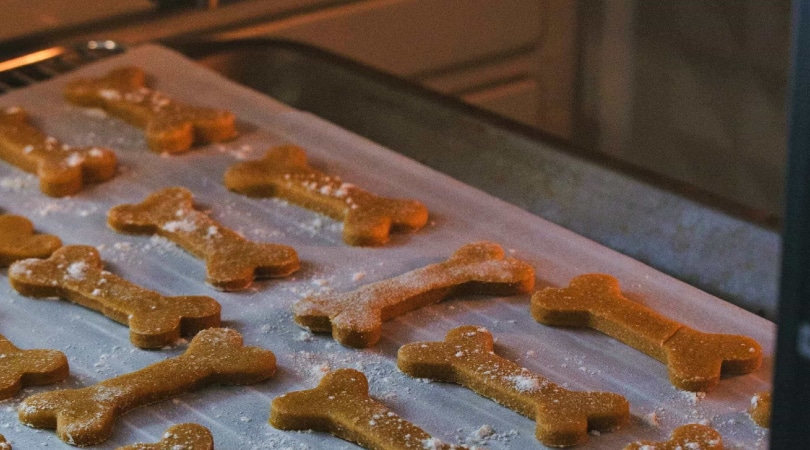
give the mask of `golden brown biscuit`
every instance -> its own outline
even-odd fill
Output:
[[[230,291],[247,288],[256,276],[267,277],[284,277],[298,270],[300,266],[297,254],[293,248],[283,245],[251,242],[235,232],[217,223],[207,215],[194,209],[191,191],[184,188],[174,187],[163,189],[152,194],[142,203],[116,206],[109,211],[107,221],[109,226],[120,232],[138,234],[157,234],[173,241],[191,253],[205,261],[207,273],[207,282],[218,289]]]
[[[444,342],[420,342],[403,345],[398,352],[397,364],[401,371],[413,377],[456,383],[472,390],[536,421],[536,438],[547,447],[567,447],[587,442],[589,430],[604,432],[616,430],[629,421],[629,404],[625,398],[617,394],[606,392],[576,392],[567,390],[536,374],[493,353],[493,337],[486,329],[473,326],[462,326],[449,331]]]
[[[308,297],[298,301],[293,306],[295,320],[298,324],[316,332],[331,332],[335,340],[346,346],[361,348],[373,346],[379,339],[383,322],[412,310],[438,302],[450,296],[468,294],[509,295],[529,292],[533,288],[535,279],[533,267],[514,258],[506,258],[503,249],[495,243],[479,242],[466,245],[457,250],[448,260],[411,271],[397,277],[370,284],[349,293]]]
[[[141,443],[120,447],[116,450],[214,450],[214,440],[210,431],[204,426],[194,423],[184,423],[169,427],[165,432],[162,439],[156,443],[147,444]]]
[[[146,74],[138,67],[123,67],[111,71],[103,77],[92,79],[77,79],[67,84],[64,93],[66,100],[81,106],[102,108],[109,113],[145,130],[147,143],[150,149],[156,152],[176,153],[186,151],[195,143],[221,142],[236,137],[235,117],[231,112],[224,110],[191,106],[174,101],[159,92],[146,87]]]
[[[0,450],[12,450],[12,446],[6,441],[4,436],[0,433]]]
[[[343,241],[351,245],[381,245],[388,241],[390,231],[417,231],[427,223],[428,213],[424,205],[418,201],[406,199],[392,199],[377,196],[349,183],[343,182],[338,176],[328,175],[308,165],[305,150],[293,145],[286,145],[270,149],[262,159],[235,164],[226,171],[224,178],[225,186],[229,189],[252,197],[278,197],[344,222]]]
[[[46,258],[63,244],[57,236],[44,234],[35,234],[32,222],[23,216],[13,215],[0,215],[0,267],[6,267],[15,261],[28,258]]]
[[[269,378],[275,373],[276,363],[274,354],[268,350],[255,347],[244,347],[240,334],[233,330],[220,328],[210,328],[200,332],[190,343],[186,352],[179,356],[161,361],[134,372],[106,380],[89,387],[46,392],[33,395],[27,398],[19,405],[18,412],[19,420],[26,425],[37,428],[55,428],[59,438],[72,445],[83,446],[99,444],[110,436],[117,417],[136,407],[172,398],[182,393],[213,384],[239,385],[256,383]]]
[[[465,448],[441,442],[413,424],[403,419],[386,407],[369,396],[368,391],[368,381],[363,373],[353,369],[343,368],[326,374],[316,388],[284,394],[274,399],[271,405],[270,424],[278,429],[294,431],[305,431],[310,430],[328,432],[342,439],[356,443],[368,449],[383,450],[429,449],[444,450]]]
[[[671,320],[640,304],[630,301],[621,294],[618,282],[614,277],[602,274],[587,274],[575,277],[567,288],[547,288],[534,294],[531,303],[532,316],[540,323],[556,326],[593,328],[653,357],[667,365],[671,383],[677,388],[689,391],[708,391],[718,383],[721,373],[731,375],[750,373],[761,365],[763,351],[757,342],[746,336],[703,333]]]
[[[0,400],[12,397],[24,386],[42,385],[54,383],[65,380],[69,373],[69,366],[67,358],[62,352],[54,350],[20,350],[1,334],[0,337],[0,386]]]
[[[772,405],[772,394],[768,391],[758,393],[752,397],[750,407],[748,411],[750,416],[755,423],[761,427],[766,428],[770,428]]]
[[[21,107],[10,107],[0,111],[0,158],[25,171],[36,174],[39,179],[41,191],[49,196],[60,197],[71,195],[80,191],[85,184],[106,181],[115,176],[117,165],[117,158],[111,150],[99,147],[73,147],[59,142],[54,138],[45,135],[29,123],[27,114]]]
[[[66,246],[58,250],[48,259],[29,259],[15,262],[9,270],[9,280],[12,287],[23,295],[41,298],[60,297],[101,313],[114,320],[130,327],[130,341],[140,348],[158,348],[173,344],[181,335],[191,336],[203,329],[220,326],[221,305],[208,296],[183,296],[167,297],[133,284],[105,270],[97,250],[90,246]]]
[[[721,435],[717,431],[710,427],[698,424],[689,424],[676,428],[673,432],[670,440],[662,442],[651,442],[647,441],[631,443],[624,448],[624,450],[721,450],[724,448]]]

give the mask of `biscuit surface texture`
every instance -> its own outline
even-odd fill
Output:
[[[69,365],[66,357],[61,351],[36,349],[28,350],[22,350],[13,345],[8,339],[0,334],[0,386],[0,400],[9,398],[16,394],[23,386],[44,385],[59,382],[65,380],[69,373]]]
[[[76,194],[87,184],[109,180],[115,175],[117,166],[117,157],[110,149],[99,147],[72,147],[44,134],[29,123],[28,114],[21,107],[11,107],[0,110],[0,158],[25,171],[34,174],[39,178],[40,190],[47,195],[54,197],[62,197]]]
[[[214,440],[210,431],[205,427],[201,425],[193,423],[184,423],[182,424],[174,425],[168,428],[159,442],[146,444],[144,443],[134,444],[118,448],[117,450],[214,450]]]
[[[578,392],[567,390],[543,377],[495,354],[493,350],[493,336],[485,329],[473,326],[462,326],[449,331],[444,342],[417,342],[402,346],[398,351],[397,364],[400,370],[413,377],[454,383],[464,386],[513,410],[536,421],[536,437],[542,444],[552,447],[567,447],[584,443],[588,440],[589,431],[607,432],[620,428],[628,422],[630,416],[628,401],[618,394],[606,392]]]
[[[382,450],[433,449],[439,450],[460,449],[465,448],[447,444],[433,438],[426,432],[402,418],[368,395],[368,381],[363,373],[353,369],[338,369],[325,375],[315,389],[291,392],[280,396],[272,401],[269,423],[280,430],[303,431],[311,430],[328,432],[345,440],[357,443],[368,449]]]
[[[689,391],[706,392],[717,385],[722,374],[731,375],[746,374],[758,369],[762,360],[761,346],[754,340],[746,336],[703,333],[663,316],[649,308],[624,297],[615,278],[604,274],[587,274],[573,278],[567,288],[546,288],[534,294],[531,301],[532,316],[539,322],[550,326],[583,327],[595,329],[653,357],[667,365],[670,381],[677,388]]]
[[[234,115],[226,110],[192,106],[175,101],[165,95],[146,86],[146,74],[138,67],[122,67],[111,71],[103,77],[72,80],[65,88],[64,95],[68,101],[81,106],[102,108],[109,113],[145,130],[146,141],[150,149],[156,152],[177,153],[188,150],[194,143],[220,142],[231,139],[237,134]]]
[[[183,393],[214,384],[237,385],[257,383],[273,376],[277,367],[274,353],[260,348],[243,346],[241,335],[233,330],[221,328],[210,328],[199,332],[190,343],[184,354],[158,362],[139,370],[106,380],[89,387],[46,392],[29,396],[18,406],[18,417],[21,422],[31,427],[56,429],[58,437],[69,444],[80,446],[94,445],[105,441],[111,434],[117,417],[136,407],[169,399]]]
[[[107,222],[110,227],[119,232],[135,234],[155,234],[165,237],[205,261],[208,283],[218,289],[227,291],[245,289],[252,283],[255,277],[284,277],[298,270],[301,266],[296,252],[292,247],[276,244],[251,242],[236,232],[221,225],[204,213],[194,209],[192,193],[187,188],[171,187],[156,191],[139,204],[118,205],[108,212]]]
[[[231,190],[254,197],[278,197],[344,222],[343,241],[351,245],[381,245],[388,241],[391,231],[415,231],[422,228],[428,221],[428,211],[422,203],[414,200],[383,198],[368,192],[353,184],[342,181],[339,177],[324,173],[309,166],[304,149],[293,145],[286,145],[270,149],[262,159],[235,164],[225,172],[224,184]]]
[[[534,270],[529,264],[514,258],[506,258],[502,248],[496,244],[488,242],[478,242],[462,246],[446,261],[417,269],[399,276],[367,285],[349,293],[307,297],[293,304],[293,310],[296,323],[317,332],[331,332],[335,340],[346,346],[361,348],[373,346],[381,336],[383,322],[412,310],[436,303],[450,296],[467,294],[510,295],[530,292],[534,285]]]
[[[168,297],[133,284],[105,270],[98,251],[94,246],[64,246],[47,259],[27,259],[14,263],[9,270],[9,281],[14,289],[26,296],[42,298],[60,297],[98,312],[118,322],[130,327],[130,339],[133,345],[143,348],[159,348],[173,344],[183,335],[190,336],[203,329],[220,326],[221,307],[213,298],[202,296],[178,296]]]
[[[44,258],[49,256],[58,248],[63,244],[58,236],[45,234],[35,234],[32,222],[23,216],[0,214],[0,267],[6,267],[15,261],[28,258]]]
[[[770,428],[772,405],[772,394],[770,391],[766,391],[755,394],[752,398],[750,407],[748,411],[751,418],[759,426],[765,428]]]

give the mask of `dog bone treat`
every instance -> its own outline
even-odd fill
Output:
[[[0,433],[0,450],[12,450],[12,446],[6,441],[4,436]]]
[[[721,450],[724,448],[721,435],[715,430],[708,426],[697,424],[689,424],[676,428],[673,432],[669,441],[659,442],[638,442],[627,445],[623,450]]]
[[[534,294],[531,303],[532,316],[539,322],[547,325],[573,327],[589,327],[606,334],[665,363],[668,367],[670,381],[677,388],[689,391],[708,391],[719,382],[721,372],[729,375],[750,373],[761,365],[762,357],[761,347],[755,340],[745,336],[703,333],[671,320],[640,304],[630,301],[621,294],[617,280],[611,276],[602,274],[586,274],[574,278],[566,288],[547,288]]]
[[[284,394],[274,399],[271,405],[270,424],[278,429],[294,431],[304,431],[311,430],[328,432],[342,439],[356,443],[368,449],[383,450],[430,449],[460,449],[465,448],[447,444],[433,438],[420,428],[401,418],[382,404],[370,397],[368,393],[368,381],[363,373],[353,369],[344,368],[325,374],[316,388]]]
[[[102,108],[109,113],[145,130],[146,141],[150,149],[156,152],[179,153],[187,150],[195,143],[221,142],[236,137],[235,118],[230,111],[188,105],[172,100],[163,94],[146,87],[146,74],[138,67],[123,67],[111,71],[105,76],[94,79],[78,79],[71,82],[65,87],[64,95],[68,101],[81,106]]]
[[[191,253],[205,260],[207,275],[207,282],[219,290],[237,290],[247,288],[256,276],[269,277],[283,277],[295,272],[300,266],[297,254],[293,248],[284,245],[250,242],[234,231],[220,225],[205,214],[194,209],[191,191],[184,188],[176,187],[160,190],[150,195],[143,203],[135,205],[118,205],[108,212],[108,225],[119,232],[139,234],[157,234],[173,241]]]
[[[156,443],[146,444],[140,443],[117,448],[117,450],[214,450],[214,441],[211,432],[205,427],[201,425],[193,423],[184,423],[169,427],[160,441]]]
[[[0,386],[0,400],[9,398],[16,394],[23,386],[42,385],[54,383],[65,380],[69,373],[69,365],[66,357],[61,351],[36,349],[30,350],[20,350],[0,334]]]
[[[23,216],[11,215],[0,215],[0,267],[6,267],[15,261],[27,258],[42,258],[47,257],[63,244],[57,236],[44,234],[35,234],[32,222]]]
[[[10,107],[0,111],[0,158],[25,171],[36,174],[39,179],[41,192],[53,197],[61,197],[71,195],[80,191],[86,183],[106,181],[115,175],[117,164],[117,158],[111,150],[99,147],[74,147],[58,142],[55,138],[47,136],[29,123],[27,114],[21,107]]]
[[[462,326],[449,331],[444,342],[420,342],[403,345],[398,352],[397,364],[402,371],[410,376],[460,384],[476,392],[536,421],[536,438],[547,447],[566,447],[584,443],[588,438],[588,430],[603,432],[616,430],[630,420],[629,405],[625,398],[617,394],[606,392],[576,392],[567,390],[536,374],[493,353],[493,336],[485,329],[473,326]]]
[[[526,263],[513,258],[505,258],[503,249],[494,243],[479,242],[466,245],[457,250],[448,260],[411,271],[397,277],[370,284],[348,293],[308,297],[298,301],[293,306],[294,317],[297,323],[316,332],[331,332],[335,340],[346,346],[360,348],[373,346],[379,339],[383,322],[412,310],[435,303],[453,295],[470,294],[509,295],[528,292],[534,287],[534,269]]]
[[[21,422],[34,428],[55,428],[60,439],[72,445],[83,446],[98,444],[110,437],[116,417],[136,407],[172,398],[182,393],[213,384],[243,385],[262,381],[275,374],[276,364],[274,353],[255,347],[244,347],[240,334],[233,330],[221,328],[211,328],[202,331],[193,338],[184,354],[158,362],[137,371],[106,380],[89,387],[46,392],[33,395],[27,398],[19,405],[18,415]]]
[[[14,263],[9,270],[9,280],[12,287],[22,294],[31,297],[60,297],[99,312],[112,319],[130,327],[130,340],[136,346],[143,348],[158,348],[173,344],[181,335],[190,336],[203,329],[220,326],[221,307],[214,299],[204,296],[186,296],[166,297],[133,284],[105,270],[97,250],[90,246],[66,246],[58,250],[48,259],[27,259]]]
[[[423,204],[415,200],[383,198],[367,192],[352,184],[344,182],[337,176],[331,176],[309,166],[304,150],[294,145],[285,145],[269,150],[263,159],[239,163],[231,167],[225,172],[224,181],[226,188],[249,196],[260,197],[278,197],[344,222],[343,239],[349,245],[381,245],[388,241],[390,231],[417,231],[427,223],[428,213]]]
[[[766,428],[770,428],[772,404],[772,394],[768,391],[758,393],[752,397],[750,407],[748,411],[750,416],[755,423],[761,427]]]

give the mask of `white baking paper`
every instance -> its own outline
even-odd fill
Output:
[[[495,335],[497,353],[572,390],[609,390],[623,395],[631,402],[632,422],[623,430],[592,436],[584,448],[620,448],[637,439],[663,440],[678,425],[697,422],[713,425],[722,435],[727,448],[752,449],[767,447],[767,432],[752,423],[746,412],[753,394],[770,388],[775,326],[767,321],[635,261],[304,112],[298,111],[232,82],[165,48],[147,44],[41,84],[0,96],[0,107],[23,106],[43,132],[71,145],[103,145],[115,149],[121,164],[115,179],[87,188],[71,198],[55,199],[40,194],[36,178],[0,161],[0,213],[26,215],[39,232],[58,234],[66,244],[97,245],[108,270],[146,288],[169,295],[210,294],[222,304],[224,325],[240,332],[247,344],[271,349],[278,359],[278,372],[271,380],[252,386],[211,387],[131,411],[117,421],[112,437],[98,448],[112,448],[136,442],[156,442],[171,424],[193,421],[209,427],[220,449],[278,449],[357,448],[328,434],[278,431],[268,424],[270,400],[285,392],[314,387],[326,371],[343,367],[358,368],[368,376],[373,397],[441,440],[496,449],[543,448],[534,437],[535,422],[459,386],[410,378],[396,369],[396,350],[407,342],[442,339],[449,329],[464,324],[484,326]],[[602,271],[617,276],[626,295],[699,330],[750,335],[762,344],[765,354],[764,366],[753,374],[725,379],[706,396],[676,390],[669,384],[665,365],[602,334],[587,330],[557,329],[538,324],[529,314],[529,294],[506,298],[462,297],[418,310],[384,324],[384,337],[373,349],[345,349],[326,335],[314,335],[293,324],[290,305],[308,294],[345,291],[447,258],[457,247],[476,240],[492,240],[535,267],[539,286],[566,285],[574,275]],[[62,384],[24,389],[13,398],[0,403],[0,432],[16,449],[69,448],[50,430],[35,430],[17,422],[16,407],[27,395],[52,389],[84,387],[184,352],[185,343],[159,351],[136,350],[128,340],[128,328],[91,311],[64,301],[30,299],[17,294],[8,284],[6,269],[0,270],[0,332],[21,348],[53,348],[65,352],[71,364],[71,377]],[[417,198],[430,209],[430,224],[415,235],[395,235],[388,245],[378,248],[353,248],[341,242],[341,223],[278,200],[248,198],[225,190],[221,178],[229,164],[260,157],[266,149],[287,141],[305,147],[314,166],[383,196]],[[252,240],[287,244],[297,249],[304,268],[289,278],[258,281],[245,292],[220,293],[204,283],[204,263],[164,239],[118,234],[105,225],[106,213],[115,204],[141,202],[149,193],[170,185],[190,188],[200,209]],[[97,76],[126,63],[146,69],[152,87],[187,103],[227,108],[237,114],[240,136],[231,142],[200,147],[182,155],[164,156],[148,151],[141,131],[98,110],[70,106],[60,96],[65,81],[80,76]]]

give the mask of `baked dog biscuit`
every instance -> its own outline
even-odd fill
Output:
[[[69,366],[67,358],[62,352],[54,350],[20,350],[1,334],[0,336],[0,386],[0,400],[9,398],[16,394],[23,386],[44,385],[59,382],[65,380],[69,373]]]
[[[92,79],[77,79],[67,84],[64,91],[65,98],[72,103],[87,107],[98,107],[123,120],[144,129],[147,143],[150,149],[156,152],[179,153],[187,150],[195,143],[221,142],[236,137],[235,117],[231,112],[224,110],[192,106],[175,101],[161,93],[146,87],[146,74],[138,67],[123,67],[111,71],[103,77]]]
[[[0,450],[12,450],[12,446],[8,443],[7,442],[5,438],[1,433],[0,435]]]
[[[748,411],[750,416],[755,423],[761,427],[766,428],[770,428],[772,405],[772,394],[768,391],[758,393],[752,397],[750,407]]]
[[[567,288],[547,288],[534,294],[531,301],[532,316],[540,323],[556,326],[593,328],[653,357],[667,365],[671,383],[681,390],[706,392],[718,384],[721,373],[731,375],[750,373],[761,365],[763,351],[757,342],[746,336],[703,333],[671,320],[640,304],[630,301],[621,294],[617,280],[611,276],[602,274],[588,274],[575,277]]]
[[[72,445],[83,446],[98,444],[104,441],[110,436],[117,417],[136,407],[172,398],[182,393],[213,384],[241,385],[259,382],[269,378],[275,373],[276,363],[274,354],[268,350],[243,346],[241,335],[231,329],[211,328],[199,332],[190,343],[186,352],[179,356],[161,361],[134,372],[106,380],[89,387],[46,392],[33,395],[27,398],[19,405],[18,412],[19,420],[26,425],[37,428],[55,428],[59,438]]]
[[[173,241],[191,253],[205,261],[207,273],[207,282],[218,289],[229,291],[247,288],[256,276],[269,277],[281,277],[289,275],[299,269],[300,265],[297,254],[293,248],[283,245],[251,242],[235,232],[220,225],[204,213],[194,210],[191,192],[184,188],[174,187],[160,190],[150,195],[143,203],[132,205],[118,205],[108,212],[108,225],[120,232],[138,234],[157,234]]]
[[[38,175],[41,192],[53,197],[62,197],[78,193],[85,184],[106,181],[115,176],[117,165],[117,158],[111,150],[99,147],[73,147],[61,143],[54,138],[47,136],[30,124],[27,113],[21,107],[10,107],[0,111],[0,158],[23,170]]]
[[[405,420],[368,395],[368,381],[363,373],[353,369],[346,368],[327,373],[316,388],[308,390],[292,392],[279,396],[272,401],[269,423],[277,429],[296,431],[305,431],[310,430],[328,432],[342,439],[356,443],[368,449],[384,450],[431,449],[444,450],[465,448],[444,443],[432,437],[420,428]]]
[[[534,287],[534,269],[528,264],[513,258],[505,258],[503,249],[495,243],[479,242],[462,246],[446,261],[420,268],[396,277],[367,285],[349,293],[308,297],[293,304],[294,319],[298,324],[316,332],[331,332],[334,339],[345,346],[363,348],[372,346],[380,339],[383,322],[412,310],[438,302],[450,296],[467,294],[510,295],[528,292]]]
[[[45,234],[35,234],[32,222],[23,216],[13,215],[0,215],[0,267],[6,267],[15,261],[27,258],[42,258],[47,257],[63,244],[57,236]]]
[[[23,295],[41,298],[60,297],[98,312],[118,322],[130,326],[130,340],[136,346],[142,348],[158,348],[173,344],[181,335],[190,336],[206,328],[216,327],[220,325],[221,306],[212,298],[205,296],[185,296],[167,297],[133,284],[105,270],[97,250],[91,246],[66,246],[58,250],[48,259],[27,259],[14,263],[9,270],[9,280],[12,287]]]
[[[629,404],[625,398],[617,394],[605,392],[576,392],[568,390],[493,353],[493,336],[485,329],[473,326],[462,326],[449,331],[444,342],[420,342],[403,345],[398,352],[397,362],[399,369],[410,376],[460,384],[476,392],[536,421],[536,437],[542,444],[552,447],[567,447],[587,442],[589,429],[601,432],[614,431],[629,421]]]
[[[278,197],[344,222],[343,241],[351,245],[381,245],[388,241],[390,231],[417,231],[427,223],[428,213],[424,205],[416,200],[383,198],[363,190],[355,185],[344,182],[338,177],[329,175],[308,166],[305,150],[293,145],[286,145],[270,149],[262,159],[235,164],[226,171],[224,178],[225,186],[229,189],[249,196],[260,197]]]
[[[724,448],[721,435],[715,430],[708,426],[697,424],[689,424],[676,428],[673,432],[669,441],[659,442],[649,442],[647,441],[632,443],[626,446],[623,450],[721,450]]]
[[[214,440],[210,431],[205,427],[201,425],[193,423],[184,423],[169,427],[164,434],[162,439],[156,443],[147,444],[141,443],[120,447],[116,450],[214,450]]]

